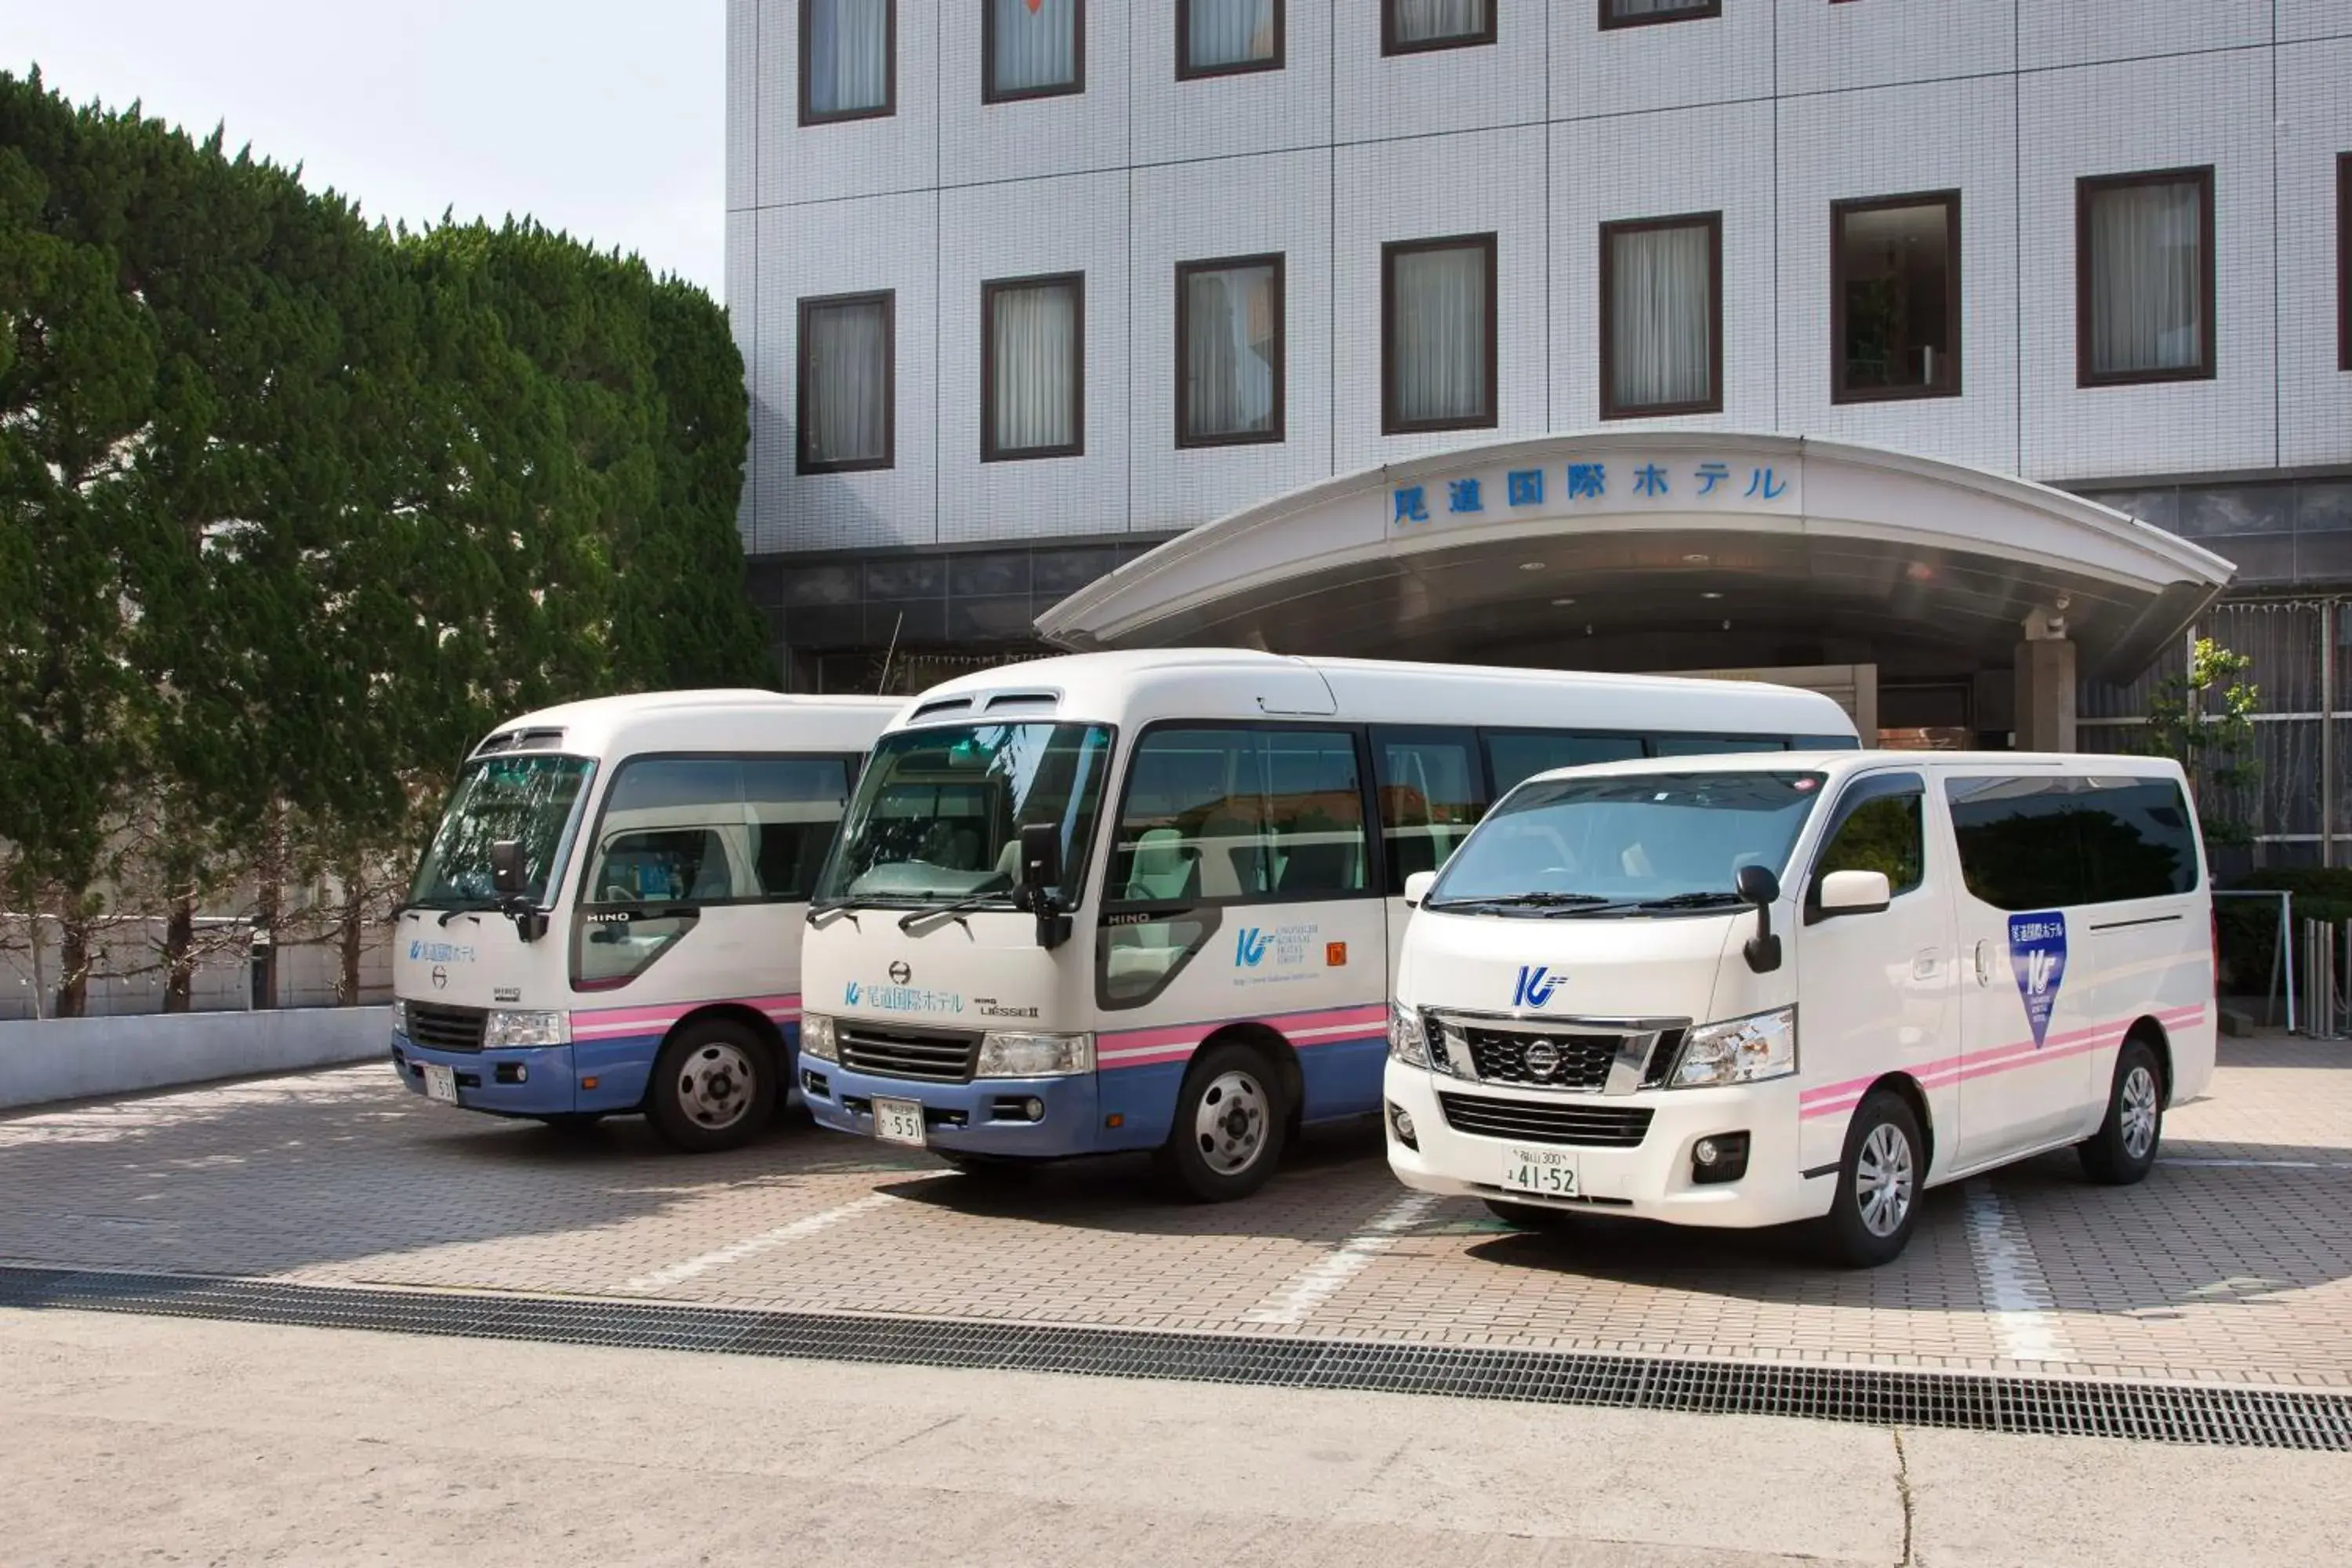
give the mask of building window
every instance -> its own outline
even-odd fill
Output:
[[[1182,79],[1281,69],[1284,64],[1285,0],[1177,0],[1177,78]]]
[[[1960,388],[1959,193],[1946,193],[1838,202],[1832,205],[1832,401],[1841,403],[1957,395]]]
[[[1604,224],[1601,231],[1601,416],[1605,419],[1721,411],[1721,214],[1710,213]]]
[[[2078,181],[2078,384],[2086,386],[2210,378],[2214,375],[2213,171],[2208,167]]]
[[[1600,27],[1609,29],[1719,17],[1723,0],[1600,0]]]
[[[2338,155],[2338,195],[2339,368],[2352,373],[2352,152]]]
[[[1284,439],[1284,259],[1279,254],[1183,263],[1177,266],[1177,444],[1180,447],[1276,441]]]
[[[982,398],[982,458],[985,461],[1074,456],[1083,453],[1084,279],[1080,273],[986,282],[982,286],[983,371]]]
[[[1382,253],[1383,432],[1389,434],[1496,426],[1496,237],[1492,234],[1386,244]]]
[[[888,116],[895,113],[897,0],[800,0],[800,123],[804,126],[841,121]]]
[[[1085,0],[983,0],[983,102],[992,103],[1083,92],[1085,72]]]
[[[797,471],[803,474],[832,473],[891,468],[895,460],[894,361],[895,293],[883,291],[801,300],[798,309]]]
[[[1496,0],[1382,0],[1382,54],[1392,55],[1495,43],[1496,37],[1495,11]]]

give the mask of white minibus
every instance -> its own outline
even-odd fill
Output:
[[[1296,1125],[1378,1111],[1391,964],[1406,877],[1439,864],[1496,796],[1535,772],[1580,761],[1859,745],[1850,720],[1829,698],[1768,685],[1291,658],[1239,650],[1159,650],[1055,658],[967,676],[927,691],[880,738],[810,910],[799,1088],[820,1124],[934,1150],[967,1169],[1120,1150],[1151,1150],[1178,1190],[1204,1200],[1240,1196],[1265,1182]]]
[[[868,747],[904,700],[792,697],[757,691],[686,691],[590,700],[526,715],[497,729],[468,757],[395,927],[393,1066],[412,1090],[453,1106],[568,1126],[641,1110],[673,1144],[693,1151],[733,1147],[763,1129],[787,1085],[799,1011],[799,952],[804,907]]]
[[[2117,757],[1880,752],[1631,763],[1550,773],[1520,784],[1433,876],[1416,879],[1391,1017],[1384,1114],[1391,1167],[1410,1187],[1484,1200],[1501,1217],[1536,1226],[1583,1212],[1733,1227],[1817,1220],[1834,1255],[1859,1267],[1892,1259],[1909,1238],[1922,1189],[2069,1144],[2095,1180],[2136,1183],[2155,1161],[2165,1109],[2204,1091],[2216,1043],[2214,927],[2202,847],[2181,769],[2168,761]]]

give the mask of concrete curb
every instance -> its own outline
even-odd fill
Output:
[[[390,1008],[368,1007],[130,1016],[0,1023],[0,1110],[120,1094],[249,1075],[296,1071],[368,1059],[388,1049]]]

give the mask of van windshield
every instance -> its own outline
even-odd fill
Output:
[[[1742,772],[1650,773],[1559,780],[1525,784],[1504,800],[1454,853],[1432,889],[1425,908],[1541,917],[1629,916],[1729,909],[1741,903],[1733,885],[1739,868],[1758,863],[1780,875],[1824,781],[1818,772]]]
[[[1109,758],[1110,731],[1100,726],[1028,722],[928,727],[885,735],[871,755],[834,855],[817,889],[816,906],[847,903],[921,904],[967,900],[1011,903],[1023,826],[1048,822],[1062,828],[1065,906],[1073,900],[1090,845]]]

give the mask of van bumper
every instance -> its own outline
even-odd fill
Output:
[[[1830,1212],[1836,1186],[1835,1170],[1807,1179],[1800,1166],[1799,1079],[1706,1089],[1651,1090],[1622,1097],[1549,1094],[1458,1080],[1391,1060],[1384,1072],[1384,1099],[1411,1117],[1416,1147],[1402,1142],[1391,1113],[1382,1115],[1391,1167],[1406,1186],[1438,1194],[1695,1226],[1750,1228],[1811,1219]],[[1445,1094],[1544,1107],[1651,1113],[1638,1146],[1579,1146],[1460,1131],[1450,1124],[1438,1096]],[[1503,1171],[1513,1146],[1573,1153],[1580,1197],[1564,1202],[1504,1187]],[[1700,1139],[1738,1132],[1749,1135],[1746,1173],[1736,1180],[1702,1184],[1694,1177],[1693,1151]]]

